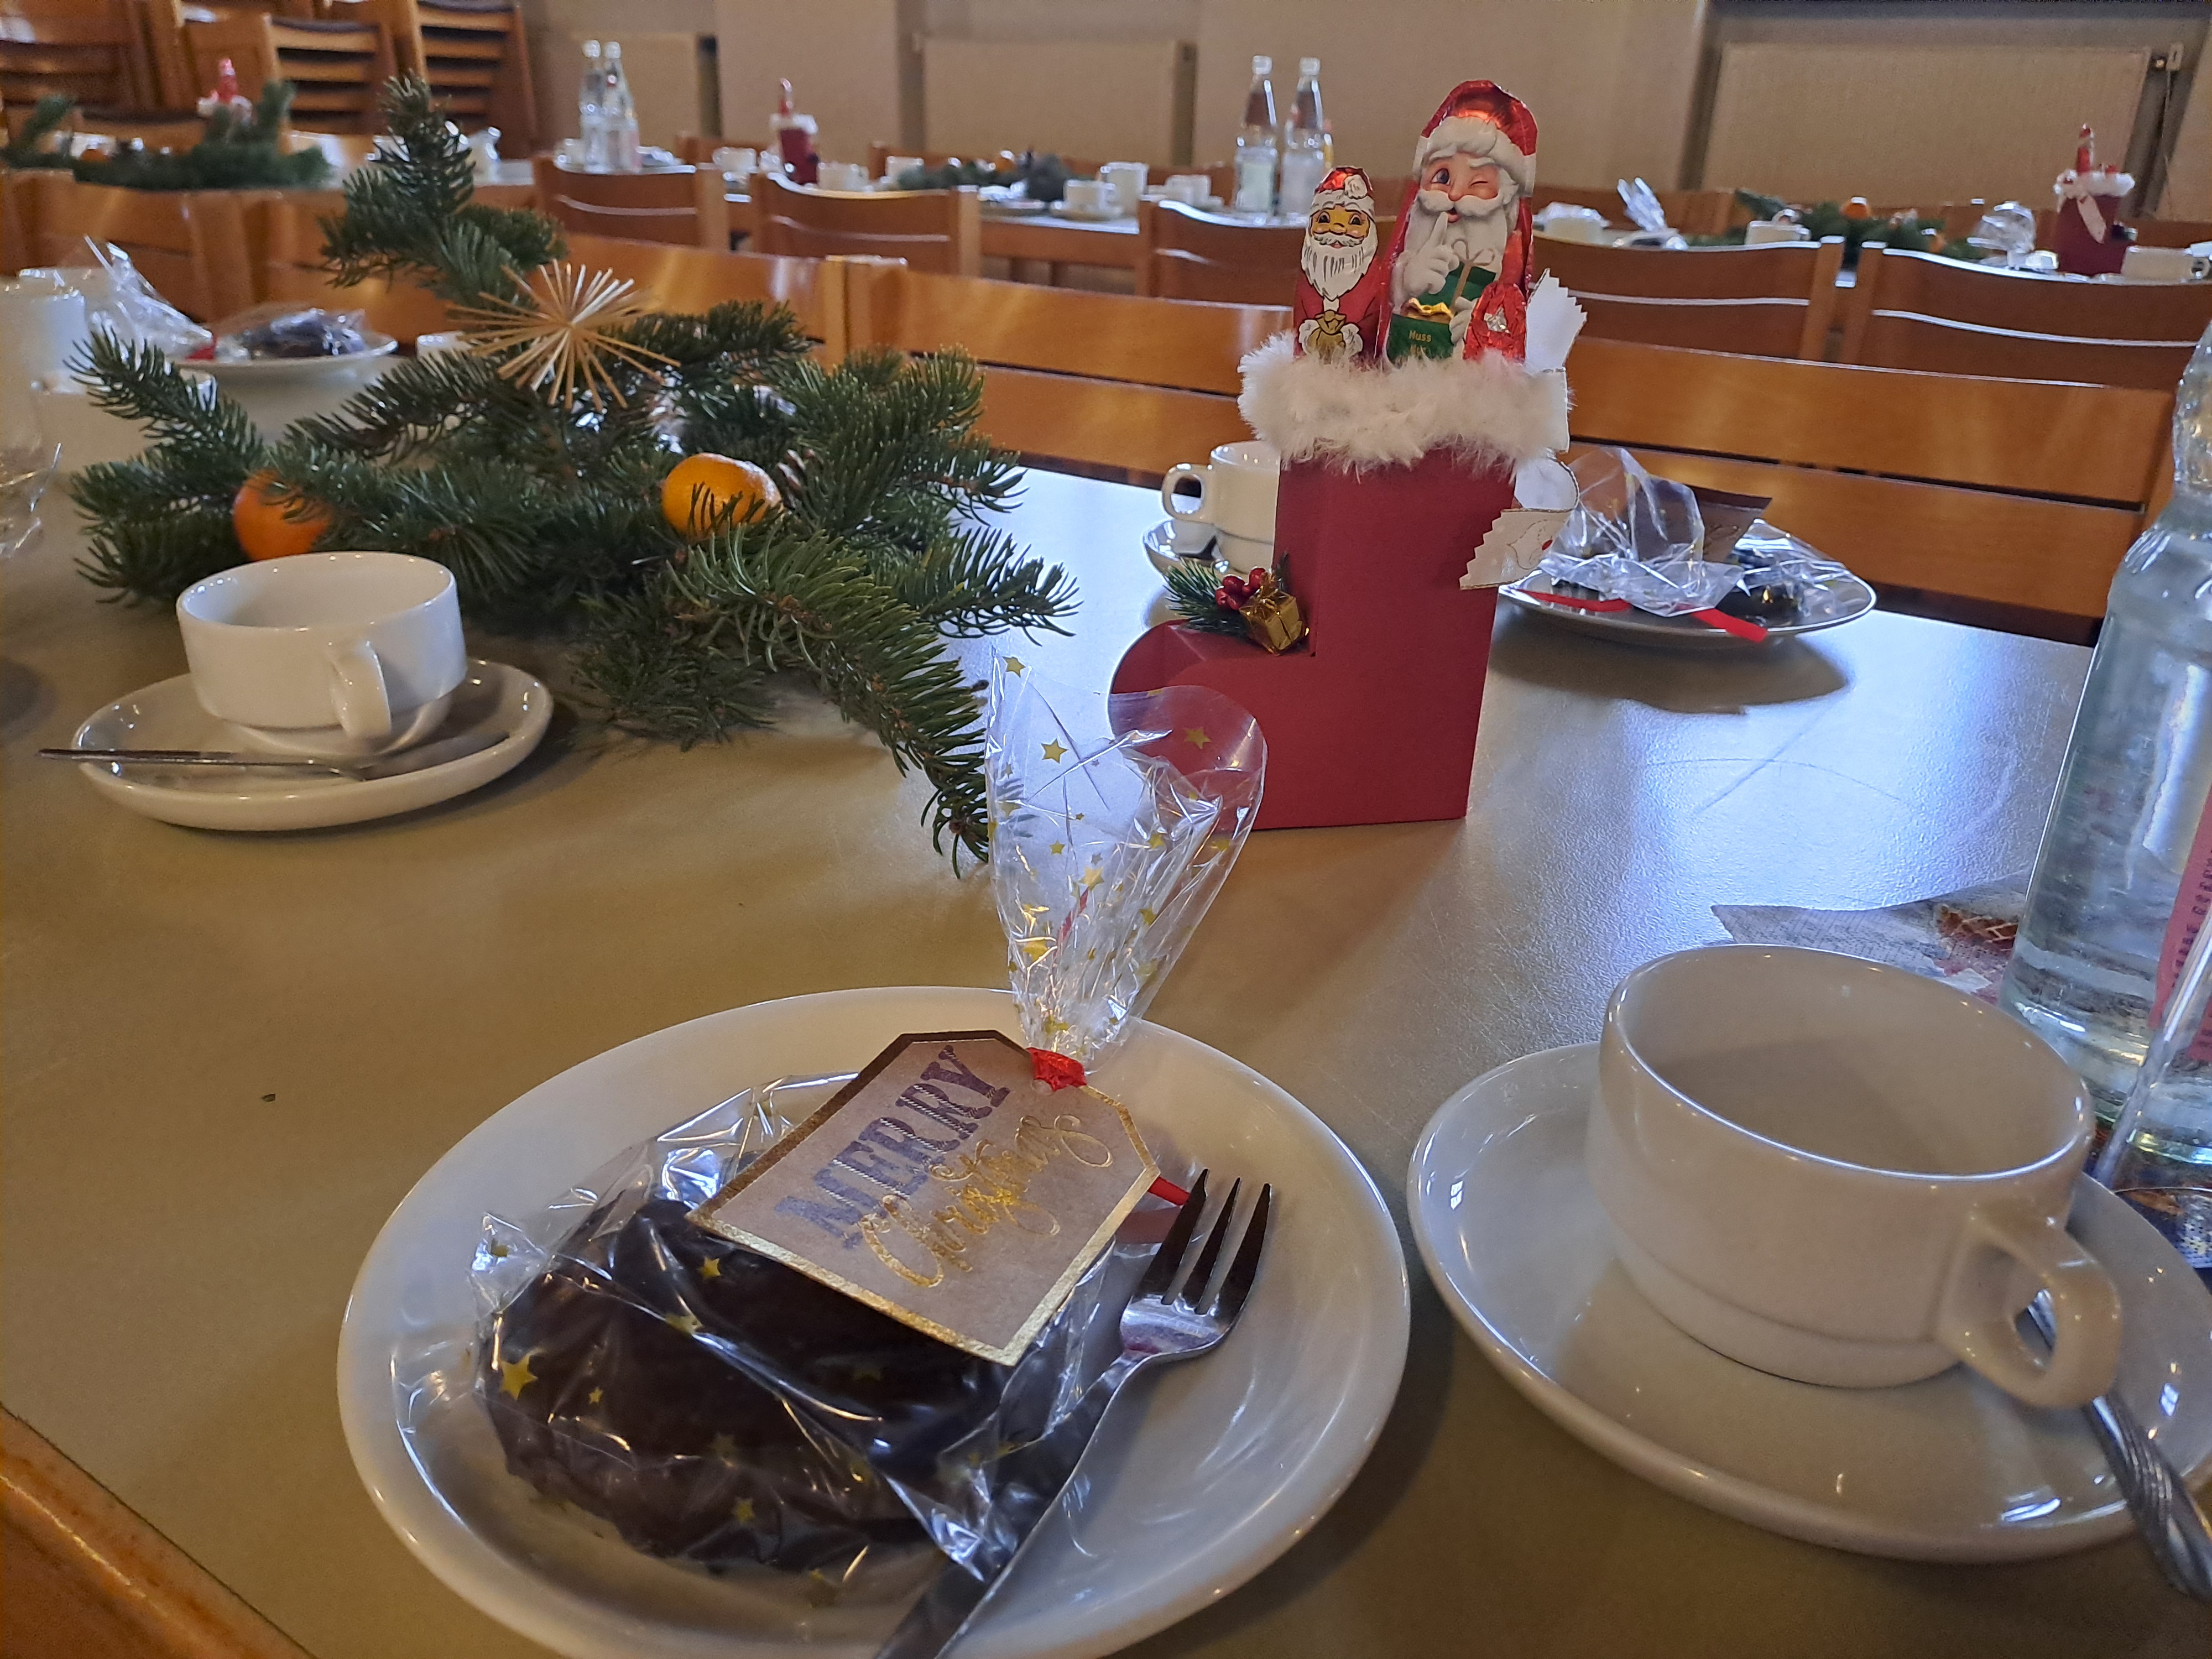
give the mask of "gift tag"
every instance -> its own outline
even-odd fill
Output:
[[[1570,514],[1566,512],[1511,508],[1501,514],[1477,550],[1459,584],[1463,589],[1499,586],[1534,574]]]
[[[699,1224],[951,1345],[1000,1364],[1017,1360],[1158,1175],[1158,1168],[1121,1105],[1085,1085],[1053,1089],[1038,1080],[1030,1052],[998,1031],[903,1034],[819,1112],[790,1133],[695,1214]]]

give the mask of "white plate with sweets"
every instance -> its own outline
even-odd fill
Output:
[[[469,1271],[487,1216],[532,1213],[615,1155],[767,1079],[854,1071],[902,1032],[1019,1028],[1014,999],[1004,990],[912,987],[830,993],[743,1007],[655,1033],[596,1057],[538,1086],[477,1127],[427,1174],[387,1221],[362,1267],[347,1310],[337,1368],[343,1425],[357,1468],[381,1513],[433,1573],[478,1607],[555,1651],[580,1659],[793,1659],[872,1655],[897,1614],[840,1606],[834,1592],[800,1602],[787,1576],[747,1565],[715,1577],[637,1553],[509,1474],[487,1418],[472,1445],[437,1459],[435,1491],[399,1425],[415,1409],[403,1357],[471,1338],[480,1310]],[[1200,1169],[1273,1183],[1277,1200],[1265,1263],[1240,1323],[1216,1353],[1134,1384],[1109,1417],[1079,1480],[1081,1505],[1053,1516],[958,1650],[963,1659],[1088,1659],[1119,1650],[1221,1598],[1292,1547],[1342,1492],[1370,1450],[1396,1394],[1407,1346],[1407,1279],[1397,1235],[1373,1180],[1319,1118],[1262,1076],[1192,1038],[1143,1023],[1095,1080],[1126,1105],[1171,1180]]]

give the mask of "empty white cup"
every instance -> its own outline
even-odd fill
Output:
[[[1109,209],[1107,188],[1099,179],[1070,179],[1063,187],[1063,203],[1067,210],[1096,216]]]
[[[232,725],[251,747],[330,758],[390,752],[428,738],[443,720],[467,667],[453,578],[445,567],[422,558],[378,550],[301,554],[246,565],[204,579],[179,596],[177,611],[196,696],[209,714]]]
[[[924,168],[926,164],[923,157],[891,155],[885,158],[884,165],[884,178],[886,182],[895,185],[898,179],[907,173]]]
[[[855,163],[823,161],[818,168],[817,182],[820,189],[836,191],[865,191],[872,186],[866,167]]]
[[[2079,1407],[2111,1387],[2118,1352],[2120,1307],[2110,1278],[2065,1226],[2094,1122],[2081,1081],[2045,1043],[1998,1009],[1904,969],[1819,951],[1723,945],[1685,951],[1648,963],[1626,977],[1609,1002],[1600,1046],[1600,1097],[1589,1121],[1586,1165],[1629,1278],[1661,1314],[1711,1348],[1758,1369],[1807,1382],[1882,1387],[1930,1376],[1960,1361],[2032,1406]],[[2015,1319],[2038,1291],[2049,1292],[2058,1340],[2045,1356],[2023,1340]]]
[[[1218,538],[1218,552],[1241,573],[1259,565],[1272,565],[1280,456],[1270,445],[1255,439],[1215,447],[1206,465],[1179,464],[1164,477],[1161,493],[1164,507],[1178,526],[1198,524],[1210,526]],[[1200,489],[1195,500],[1176,495],[1176,485],[1186,481],[1196,481]]]
[[[1105,164],[1099,170],[1099,179],[1110,196],[1113,210],[1120,216],[1133,216],[1137,213],[1148,179],[1148,166],[1143,163],[1116,161]]]
[[[1164,187],[1168,198],[1190,205],[1200,205],[1212,192],[1211,176],[1202,173],[1170,175]]]

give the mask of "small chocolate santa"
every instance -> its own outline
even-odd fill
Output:
[[[1297,350],[1325,362],[1353,361],[1378,350],[1388,320],[1387,268],[1377,260],[1378,234],[1370,182],[1361,169],[1340,167],[1326,174],[1315,193],[1302,249],[1301,272],[1293,313]]]
[[[1416,149],[1414,181],[1399,222],[1389,257],[1391,315],[1385,349],[1392,362],[1416,356],[1523,356],[1537,130],[1528,107],[1489,81],[1470,81],[1453,89],[1425,127]]]
[[[2081,126],[2075,166],[2059,174],[2053,185],[2057,205],[2051,244],[2060,271],[2092,276],[2120,271],[2127,246],[2134,238],[2115,218],[2119,202],[2134,189],[2133,177],[2110,166],[2100,167],[2094,160],[2094,136],[2090,125]]]

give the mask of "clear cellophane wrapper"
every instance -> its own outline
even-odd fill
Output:
[[[1699,502],[1689,486],[1651,475],[1626,450],[1600,447],[1580,455],[1571,465],[1579,497],[1539,568],[1556,582],[1573,584],[1657,616],[1683,615],[1715,608],[1730,592],[1779,584],[1802,589],[1847,574],[1844,567],[1759,519],[1729,548],[1710,548]]]
[[[1053,686],[1000,659],[991,684],[987,780],[993,826],[992,884],[1008,943],[1007,969],[1029,1046],[1064,1054],[1090,1068],[1103,1063],[1141,1015],[1224,882],[1255,819],[1265,775],[1265,743],[1252,716],[1219,693],[1195,685],[1104,696]]]
[[[945,1344],[692,1223],[691,1213],[851,1079],[842,1075],[760,1083],[624,1154],[530,1215],[487,1218],[469,1272],[480,1315],[473,1328],[433,1331],[393,1358],[399,1423],[417,1467],[444,1502],[488,1543],[599,1602],[720,1632],[855,1644],[878,1641],[948,1556],[964,1559],[999,1496],[1005,1455],[1048,1433],[1117,1352],[1117,1315],[1167,1212],[1154,1204],[1135,1212],[1017,1364],[999,1366]],[[1000,667],[994,681],[987,760],[995,826],[993,882],[1016,963],[1015,989],[1031,1045],[1095,1061],[1127,1033],[1218,890],[1257,811],[1263,750],[1250,719],[1216,694],[1192,688],[1130,699],[1047,693]]]

